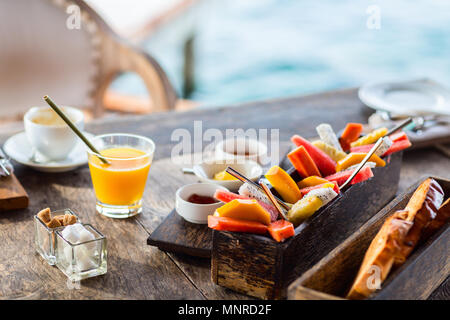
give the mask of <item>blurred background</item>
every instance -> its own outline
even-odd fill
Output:
[[[117,32],[137,43],[156,58],[166,72],[179,95],[208,107],[233,104],[249,101],[297,95],[357,86],[374,81],[410,80],[425,77],[431,78],[445,85],[450,86],[450,34],[450,1],[440,0],[418,0],[413,2],[404,0],[353,1],[347,0],[336,1],[330,0],[312,1],[290,0],[207,0],[188,1],[178,0],[158,1],[88,0]],[[113,83],[113,89],[127,94],[146,95],[146,90],[139,78],[126,73]],[[379,10],[379,29],[370,25],[371,5]],[[186,55],[189,62],[190,66],[186,69]]]
[[[13,121],[20,122],[24,112],[32,106],[42,104],[42,96],[47,93],[61,103],[83,108],[91,118],[120,113],[142,113],[171,110],[184,110],[200,107],[210,108],[227,105],[238,105],[249,101],[279,98],[361,86],[371,82],[405,81],[428,78],[450,88],[450,0],[395,0],[360,1],[254,0],[0,0],[0,122]],[[81,19],[77,28],[76,19]]]

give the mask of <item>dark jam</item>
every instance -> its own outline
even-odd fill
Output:
[[[193,193],[187,200],[189,202],[197,204],[211,204],[219,202],[214,198],[209,196],[204,196]]]

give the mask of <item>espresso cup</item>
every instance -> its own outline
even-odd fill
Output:
[[[24,116],[24,123],[26,135],[31,145],[41,154],[49,160],[58,161],[65,160],[78,142],[78,137],[66,123],[49,107],[32,107]],[[62,110],[76,126],[79,130],[83,130],[84,126],[84,116],[82,112],[74,107],[61,107]]]

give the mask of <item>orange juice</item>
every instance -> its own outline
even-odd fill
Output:
[[[93,185],[97,199],[104,204],[120,206],[132,205],[138,202],[142,198],[151,162],[150,157],[143,151],[128,147],[119,147],[115,148],[111,148],[100,151],[101,155],[105,156],[111,164],[105,164],[97,157],[93,155],[89,155],[89,164]]]

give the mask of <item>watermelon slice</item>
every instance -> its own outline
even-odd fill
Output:
[[[353,147],[350,148],[350,152],[353,153],[368,153],[374,145],[375,144],[367,144],[369,145],[365,145]]]
[[[330,175],[336,173],[336,163],[324,152],[302,137],[298,135],[293,135],[291,141],[297,146],[303,146],[311,157],[320,171],[324,175]]]
[[[227,217],[221,217],[209,215],[208,218],[208,227],[212,229],[223,231],[240,232],[259,234],[264,234],[268,232],[268,227],[260,222],[252,221],[241,220],[233,218]]]
[[[236,199],[247,200],[251,198],[244,196],[238,194],[223,190],[219,189],[217,189],[214,195],[214,198],[225,203],[227,203]],[[271,217],[271,221],[276,221],[278,217],[278,212],[275,207],[271,205],[256,199],[261,206],[268,212],[269,212]]]
[[[398,132],[393,134],[388,137],[392,140],[390,141],[394,142],[404,140],[409,140],[406,133],[402,131],[400,131]]]
[[[387,150],[383,156],[386,156],[391,154],[408,148],[412,145],[408,138],[405,140],[398,140],[392,144],[392,146]]]
[[[333,182],[328,182],[313,186],[307,187],[300,189],[302,196],[304,196],[311,191],[315,189],[322,188],[325,184],[329,183],[331,183],[334,185],[333,190],[337,193],[339,194],[340,192],[338,185],[336,181],[331,181]]]
[[[393,143],[389,149],[381,156],[384,157],[388,155],[408,148],[412,145],[408,138],[406,134],[403,134],[403,135],[395,137],[397,140],[392,142]],[[351,152],[360,153],[368,153],[373,146],[373,144],[368,144],[370,145],[365,145],[354,147],[351,148]],[[393,135],[389,136],[392,137]]]
[[[340,186],[345,183],[346,180],[350,177],[354,170],[345,170],[347,171],[342,171],[326,177],[324,178],[331,182],[335,182]],[[370,167],[368,166],[364,166],[353,179],[351,182],[352,185],[366,180],[372,177],[373,177],[373,173]]]

